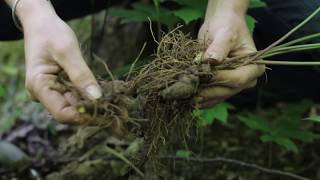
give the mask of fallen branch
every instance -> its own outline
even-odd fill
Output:
[[[270,174],[284,176],[289,177],[293,179],[302,180],[309,180],[309,178],[303,177],[289,172],[277,170],[275,169],[266,168],[259,165],[245,162],[239,160],[226,158],[222,157],[210,158],[197,158],[193,157],[185,158],[170,155],[168,156],[161,156],[158,158],[163,159],[168,159],[184,161],[189,161],[203,163],[215,163],[222,162],[226,163],[240,166],[255,169],[265,173]]]

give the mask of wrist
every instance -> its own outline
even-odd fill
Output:
[[[56,16],[55,10],[54,9],[49,1],[45,0],[36,0],[38,1],[32,0],[20,0],[20,1],[16,8],[16,14],[18,17],[23,27],[30,25],[35,25],[34,23],[43,21],[43,19],[54,16]]]
[[[227,14],[233,14],[240,17],[245,17],[248,8],[249,2],[249,0],[209,0],[208,3],[206,15],[206,19],[209,18],[211,18],[213,16],[222,16],[222,17]]]

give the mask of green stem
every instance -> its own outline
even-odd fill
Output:
[[[281,43],[294,33],[307,23],[320,12],[320,5],[314,12],[303,21],[295,27],[282,37],[280,39],[273,43],[269,46],[255,55],[255,56],[250,59],[252,60],[259,59],[259,57],[260,57],[267,52]]]
[[[257,60],[259,61],[255,61],[253,62],[258,64],[273,65],[284,65],[301,66],[315,66],[320,65],[320,61],[316,62],[310,62],[294,61],[283,61],[267,60]]]
[[[283,44],[276,47],[274,48],[276,49],[290,46],[291,45],[299,43],[305,41],[310,40],[315,38],[320,37],[320,33],[317,33],[309,35],[293,40]]]
[[[288,53],[292,52],[296,52],[309,50],[318,49],[320,48],[320,43],[315,43],[313,44],[299,45],[287,47],[285,47],[277,49],[271,50],[267,52],[263,55],[262,54],[261,58],[266,58],[274,56]]]

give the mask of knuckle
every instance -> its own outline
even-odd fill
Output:
[[[55,52],[54,52],[58,58],[62,58],[68,55],[74,48],[75,46],[76,48],[76,44],[72,38],[63,38],[63,40],[59,40],[59,41],[53,43],[53,45],[52,45]]]

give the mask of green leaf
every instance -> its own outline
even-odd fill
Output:
[[[311,142],[316,139],[320,139],[320,135],[318,134],[316,134],[310,131],[304,130],[302,130],[301,125],[301,123],[297,124],[294,124],[284,123],[280,126],[276,124],[274,128],[270,131],[270,133],[276,136],[278,136],[290,138],[299,140],[305,142]]]
[[[284,146],[287,150],[292,151],[297,153],[298,152],[298,148],[296,144],[291,140],[288,138],[281,137],[268,135],[262,135],[264,136],[260,136],[262,137],[260,138],[262,142],[274,142],[278,144],[279,145]]]
[[[195,9],[184,8],[179,10],[174,11],[174,15],[175,15],[180,18],[187,24],[204,16],[203,12]]]
[[[270,132],[270,128],[271,130],[269,123],[264,119],[255,115],[251,114],[249,114],[248,117],[240,116],[238,116],[239,120],[247,125],[249,128],[262,131],[263,132]]]
[[[112,8],[114,9],[110,9],[110,15],[117,17],[123,18],[121,22],[123,23],[138,22],[146,22],[148,19],[148,15],[146,13],[139,11],[130,10],[118,9]]]
[[[206,10],[207,5],[208,1],[209,0],[175,0],[177,3],[183,6],[185,6],[191,9],[199,10],[200,11],[204,13]]]
[[[146,13],[150,15],[152,14],[156,14],[155,7],[149,4],[144,3],[140,2],[135,2],[137,3],[133,3],[131,6],[136,10],[138,10]]]
[[[193,115],[199,119],[201,127],[202,126],[204,126],[212,124],[214,121],[216,119],[223,123],[227,123],[228,115],[228,109],[230,109],[233,107],[229,104],[224,102],[216,105],[210,108],[206,109],[197,109],[193,111]]]
[[[252,16],[248,16],[247,14],[246,19],[247,25],[249,30],[251,33],[252,34],[253,34],[255,26],[256,21]]]
[[[0,85],[0,97],[4,97],[5,96],[6,92],[3,86]]]
[[[313,115],[315,116],[310,116],[310,117],[303,119],[306,120],[317,122],[320,122],[320,116],[319,116]]]
[[[265,7],[266,5],[266,3],[260,0],[250,0],[250,3],[249,8],[256,8]]]
[[[191,156],[191,152],[187,150],[179,150],[176,152],[176,156],[183,158],[187,158]]]

